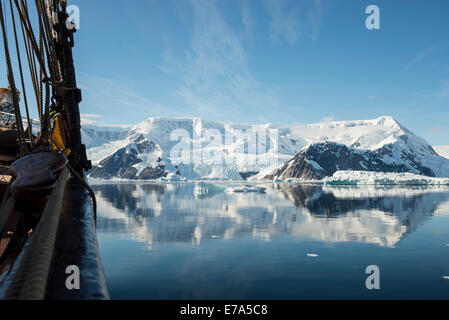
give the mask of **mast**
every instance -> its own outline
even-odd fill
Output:
[[[71,151],[69,158],[70,165],[82,174],[84,170],[90,170],[92,167],[91,163],[87,158],[86,148],[81,139],[81,126],[79,104],[82,100],[81,90],[77,86],[75,70],[73,59],[74,35],[76,28],[68,28],[66,22],[70,16],[66,13],[67,4],[66,0],[54,1],[55,9],[58,17],[55,29],[58,41],[56,48],[56,54],[60,64],[65,86],[63,97],[63,102],[65,106],[67,120],[70,133],[70,143],[69,147]],[[58,2],[62,6],[59,10]]]
[[[77,85],[73,58],[74,34],[76,30],[68,23],[67,0],[35,0],[39,29],[38,40],[33,30],[26,0],[9,0],[20,75],[29,127],[32,121],[28,114],[23,73],[15,22],[14,4],[18,14],[39,115],[40,133],[35,137],[30,134],[29,141],[25,139],[19,101],[19,93],[16,89],[8,44],[3,7],[0,0],[0,22],[4,40],[5,57],[10,88],[4,90],[11,95],[13,111],[0,114],[14,117],[17,128],[11,128],[13,132],[21,131],[10,139],[12,164],[4,165],[12,177],[2,185],[3,189],[0,193],[3,197],[0,215],[0,230],[3,230],[0,252],[1,263],[0,298],[37,300],[44,299],[109,299],[95,233],[96,219],[96,204],[95,193],[87,183],[84,171],[91,169],[91,163],[87,160],[86,149],[82,142],[79,104],[81,100],[81,92]],[[64,285],[68,265],[80,265],[81,290],[68,290]],[[16,151],[17,146],[22,147],[18,156]],[[27,219],[32,214],[34,219]]]

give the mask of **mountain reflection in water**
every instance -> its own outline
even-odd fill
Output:
[[[98,202],[98,237],[110,293],[113,299],[345,299],[449,299],[449,245],[449,188],[423,188],[327,187],[308,185],[280,184],[246,185],[223,183],[184,183],[162,184],[94,184]],[[379,266],[381,274],[381,290],[367,290],[365,268],[370,265]]]
[[[354,242],[374,244],[386,247],[394,247],[408,234],[413,232],[428,219],[438,213],[449,214],[449,188],[431,188],[417,187],[413,188],[339,187],[326,187],[310,185],[280,184],[267,184],[265,193],[233,193],[225,192],[227,185],[221,184],[189,183],[167,184],[142,184],[114,184],[94,185],[98,200],[99,213],[97,229],[100,234],[119,234],[124,237],[147,244],[149,250],[154,243],[175,242],[190,243],[198,245],[209,239],[260,238],[269,241],[277,237],[287,236],[332,243],[343,242]]]

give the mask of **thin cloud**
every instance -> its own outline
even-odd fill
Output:
[[[436,99],[441,99],[449,97],[449,81],[446,81],[441,84],[440,88],[430,95]]]
[[[313,0],[312,5],[312,9],[308,11],[308,14],[309,22],[311,26],[311,32],[310,36],[312,40],[317,40],[319,35],[319,33],[322,27],[322,22],[324,13],[325,13],[328,8],[329,4],[329,2],[326,3],[322,0]]]
[[[263,86],[252,74],[247,64],[246,42],[242,40],[241,35],[252,23],[249,17],[249,11],[242,15],[244,30],[237,30],[235,25],[227,22],[224,16],[217,6],[217,1],[206,1],[192,0],[189,5],[193,13],[193,19],[192,36],[190,40],[190,46],[182,57],[176,57],[168,49],[164,55],[164,63],[159,69],[180,79],[180,83],[172,92],[175,97],[181,99],[194,114],[208,118],[212,114],[215,118],[220,118],[237,120],[239,116],[253,110],[260,112],[278,112],[279,103],[276,97],[277,93],[276,89]]]
[[[404,71],[408,71],[410,68],[419,63],[426,57],[433,52],[438,48],[439,48],[441,44],[440,43],[438,44],[428,48],[414,57],[410,63],[404,68]]]
[[[88,116],[84,116],[85,123],[94,121],[96,116],[101,116],[105,117],[110,115],[112,109],[116,113],[121,113],[125,112],[128,114],[140,115],[145,117],[158,116],[178,115],[176,111],[151,100],[128,85],[129,79],[122,76],[117,76],[113,78],[106,78],[94,75],[81,74],[80,79],[80,87],[86,96],[84,100],[83,108],[88,108],[88,110],[94,110],[102,115],[97,114]]]
[[[255,22],[253,15],[251,13],[250,2],[249,0],[245,0],[241,2],[240,11],[242,17],[242,21],[245,27],[245,30],[246,34],[250,34],[254,28]]]
[[[304,35],[308,36],[313,40],[317,40],[322,26],[323,15],[327,9],[329,4],[321,0],[316,0],[303,2],[292,0],[265,0],[264,4],[268,14],[270,15],[271,21],[269,27],[269,35],[272,40],[277,41],[283,39],[291,45],[295,45],[300,38]]]
[[[294,45],[297,41],[301,34],[301,30],[299,20],[299,7],[296,5],[289,5],[286,1],[278,0],[267,0],[265,2],[266,8],[271,17],[270,28],[270,36],[272,40],[278,40],[283,37],[290,45]]]
[[[98,120],[104,117],[103,116],[99,114],[93,114],[81,113],[80,116],[82,125],[91,125],[98,124],[102,124],[104,123]]]
[[[429,131],[435,134],[437,134],[441,132],[443,130],[439,127],[432,127],[428,128]]]
[[[96,114],[92,114],[82,113],[81,116],[89,119],[98,119],[103,117],[102,115]]]
[[[433,99],[439,101],[447,101],[447,98],[449,98],[449,81],[444,81],[440,83],[439,87],[435,90],[429,93],[420,96],[421,98],[428,99]]]

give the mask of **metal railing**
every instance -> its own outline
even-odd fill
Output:
[[[1,111],[0,110],[0,115],[3,115],[15,117],[15,115],[13,114]],[[32,124],[40,125],[40,121],[36,119],[32,119],[32,117],[30,120]],[[27,120],[27,118],[23,117],[22,116],[22,120],[28,121]]]

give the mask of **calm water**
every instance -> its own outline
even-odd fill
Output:
[[[268,185],[265,193],[225,193],[226,184],[181,184],[115,184],[95,185],[99,206],[97,231],[110,293],[113,299],[365,299],[449,299],[449,266],[449,188],[333,188],[284,184]],[[370,265],[377,265],[380,269],[380,290],[367,290],[365,268]]]

